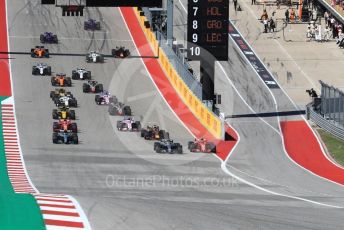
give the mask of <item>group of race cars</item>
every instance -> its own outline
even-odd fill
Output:
[[[52,118],[54,119],[53,126],[52,142],[56,144],[62,143],[67,144],[79,144],[78,133],[78,125],[72,121],[76,119],[75,110],[69,108],[77,108],[78,104],[76,99],[73,94],[64,88],[72,86],[72,80],[86,80],[81,87],[84,93],[95,93],[95,103],[98,105],[107,105],[109,114],[116,116],[124,116],[122,120],[117,121],[117,126],[118,131],[140,132],[142,137],[146,140],[154,140],[154,151],[158,153],[174,153],[183,154],[183,148],[181,144],[173,141],[170,137],[169,133],[164,130],[160,129],[158,125],[149,125],[145,128],[141,128],[141,121],[135,121],[130,106],[118,101],[117,97],[104,90],[103,84],[92,79],[91,71],[82,68],[78,68],[72,71],[71,77],[67,77],[65,73],[56,73],[53,77],[51,67],[44,63],[38,63],[32,67],[32,75],[51,76],[51,85],[58,88],[50,92],[50,97],[57,108],[52,110]],[[197,152],[216,153],[216,148],[215,144],[204,139],[196,139],[188,143],[188,149],[192,152]],[[37,46],[31,50],[31,58],[50,58],[49,49],[44,48],[44,46]],[[58,37],[50,32],[46,32],[40,35],[40,39],[41,43],[58,44]],[[99,63],[104,62],[104,55],[91,51],[86,56],[86,62]],[[118,58],[124,58],[130,55],[129,50],[122,47],[117,47],[111,51],[111,56]],[[84,22],[84,30],[101,30],[100,22],[90,19]]]

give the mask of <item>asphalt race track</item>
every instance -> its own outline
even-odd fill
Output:
[[[50,77],[31,76],[31,66],[38,62],[45,62],[52,66],[53,73],[64,72],[70,75],[72,70],[78,67],[85,67],[91,71],[94,79],[100,82],[121,100],[131,106],[136,118],[147,124],[156,120],[161,127],[169,131],[172,138],[182,143],[185,151],[187,142],[193,138],[168,107],[150,79],[140,58],[119,59],[107,58],[104,64],[86,64],[84,57],[52,56],[48,59],[33,59],[27,55],[12,55],[11,66],[17,117],[23,152],[29,175],[35,185],[41,192],[70,194],[80,202],[94,230],[121,229],[309,229],[342,229],[343,211],[323,204],[344,207],[343,187],[316,177],[293,163],[284,151],[277,118],[230,118],[230,122],[242,138],[226,165],[228,170],[237,176],[270,191],[317,202],[313,203],[284,196],[273,195],[236,180],[221,170],[221,162],[214,156],[205,154],[159,155],[153,152],[153,144],[142,140],[137,133],[120,133],[115,128],[115,122],[121,117],[109,117],[106,107],[96,106],[93,95],[82,94],[81,81],[75,81],[70,90],[78,100],[79,106],[76,110],[80,145],[54,145],[51,140],[52,124],[51,112],[54,106],[50,98]],[[92,49],[108,55],[116,45],[125,45],[135,54],[134,45],[118,9],[89,10],[84,17],[62,17],[60,9],[41,7],[38,0],[12,0],[8,3],[8,16],[10,52],[29,52],[30,48],[39,44],[39,34],[45,31],[57,33],[61,42],[57,45],[46,45],[52,53],[86,53]],[[229,77],[248,105],[256,112],[275,112],[274,100],[264,85],[231,43],[230,48],[230,61],[221,64],[224,71],[218,66],[220,92],[225,91],[223,110],[228,114],[246,114],[252,112],[229,83]],[[83,20],[90,17],[101,20],[103,29],[97,33],[83,31]],[[279,89],[274,92],[280,110],[295,109]],[[176,24],[182,18],[175,14]],[[283,117],[282,119],[297,119],[297,117]],[[181,8],[180,13],[185,15]]]

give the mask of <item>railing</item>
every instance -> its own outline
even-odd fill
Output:
[[[339,124],[336,122],[327,118],[320,114],[315,111],[313,107],[313,103],[311,103],[307,105],[307,114],[310,119],[316,124],[323,129],[330,133],[334,136],[342,140],[344,140],[344,127]]]
[[[178,49],[177,51],[179,55],[177,55],[172,48],[172,45],[168,44],[167,40],[161,32],[157,31],[154,33],[156,34],[156,38],[159,40],[159,44],[161,48],[162,48],[170,62],[175,69],[179,75],[184,81],[185,83],[197,97],[201,100],[202,100],[202,85],[197,79],[189,70],[190,66],[186,61],[183,55],[181,55]],[[152,22],[151,20],[152,16],[150,11],[146,8],[142,8],[143,12],[144,12],[147,19],[150,23],[152,26]]]

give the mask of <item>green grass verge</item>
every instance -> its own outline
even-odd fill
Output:
[[[45,226],[41,212],[35,198],[30,194],[16,194],[14,191],[11,183],[8,176],[6,162],[6,158],[4,148],[4,142],[2,128],[2,120],[1,105],[0,108],[0,230],[46,230]],[[0,97],[0,102],[7,98],[5,97]]]
[[[329,133],[321,129],[317,129],[317,130],[320,135],[330,154],[334,159],[339,164],[344,166],[344,141],[338,139]]]

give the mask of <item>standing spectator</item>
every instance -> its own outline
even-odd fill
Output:
[[[251,0],[251,5],[255,5],[256,4],[256,0]]]
[[[325,11],[324,16],[325,21],[325,25],[327,25],[328,21],[328,19],[329,15],[327,11]]]
[[[280,9],[280,0],[276,0],[277,9]]]
[[[260,21],[261,19],[264,25],[264,33],[267,33],[268,31],[268,18],[269,20],[268,14],[265,8],[263,11],[263,14],[261,16]]]
[[[290,21],[293,22],[294,22],[295,18],[295,13],[294,8],[291,8],[290,17]]]
[[[237,0],[233,0],[234,8],[236,12],[237,10]]]
[[[330,22],[331,23],[332,35],[333,38],[336,38],[336,30],[335,25],[336,21],[332,15]]]
[[[285,18],[287,23],[289,23],[289,9],[286,9],[285,14]]]

